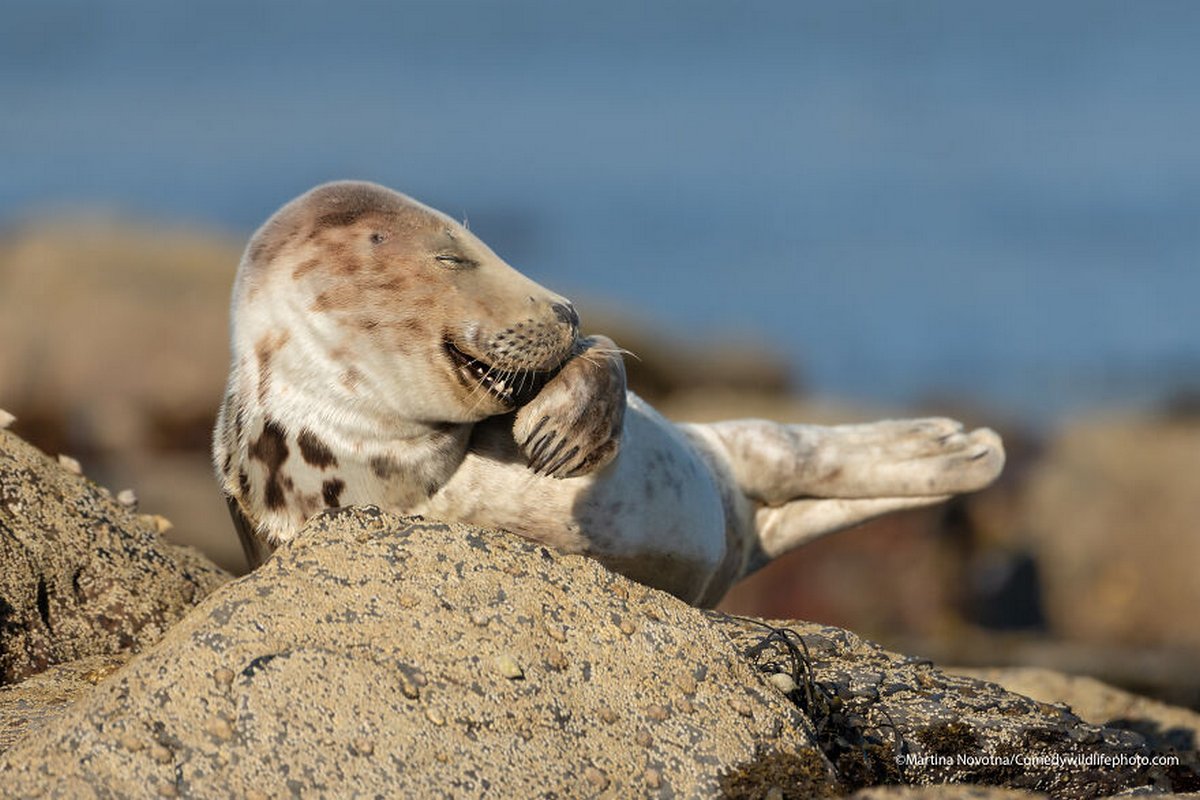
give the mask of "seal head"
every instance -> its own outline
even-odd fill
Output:
[[[414,510],[452,476],[468,450],[473,424],[524,407],[580,348],[579,319],[570,302],[517,272],[460,223],[397,192],[372,183],[340,182],[319,186],[282,207],[252,237],[241,260],[232,298],[232,368],[214,439],[214,460],[252,561],[261,538],[281,542],[321,507],[368,501]]]
[[[267,363],[286,340],[302,342],[303,368],[290,371],[290,380],[308,384],[305,388],[327,393],[330,380],[368,404],[389,409],[404,420],[472,422],[513,409],[534,395],[551,372],[571,354],[578,331],[578,316],[569,302],[515,271],[466,228],[444,214],[385,187],[365,182],[338,182],[317,187],[283,207],[253,236],[240,267],[233,309],[235,336]],[[261,389],[266,393],[276,375],[267,373],[276,365],[259,363]]]

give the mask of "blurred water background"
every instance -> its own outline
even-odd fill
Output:
[[[514,265],[557,290],[600,300],[674,328],[757,338],[787,357],[810,390],[891,404],[951,395],[1045,423],[1066,412],[1113,406],[1152,406],[1175,392],[1200,389],[1200,4],[1185,2],[661,2],[564,3],[553,0],[402,2],[198,2],[41,0],[0,3],[0,222],[9,224],[63,210],[103,208],[146,219],[205,224],[246,235],[281,203],[318,182],[351,176],[383,182],[460,217]]]

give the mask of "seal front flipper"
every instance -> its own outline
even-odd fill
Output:
[[[613,459],[618,451],[626,404],[626,385],[624,364],[618,348],[612,340],[603,336],[581,338],[572,356],[536,396],[517,413],[513,428],[514,439],[534,472],[560,478],[575,477],[599,470]]]

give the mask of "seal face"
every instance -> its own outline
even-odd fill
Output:
[[[284,207],[253,237],[241,266],[233,311],[238,331],[252,337],[263,398],[270,392],[272,359],[287,340],[303,335],[307,356],[346,364],[339,382],[349,390],[389,406],[404,418],[469,422],[507,411],[532,396],[572,351],[579,321],[570,303],[517,273],[464,227],[443,214],[385,188],[367,183],[340,183],[319,187]]]
[[[512,531],[568,551],[586,553],[633,578],[698,603],[715,603],[734,580],[807,540],[890,511],[939,502],[953,493],[978,489],[997,477],[1003,462],[1003,446],[990,430],[965,433],[953,420],[886,421],[863,426],[797,426],[754,420],[674,426],[626,390],[621,351],[605,336],[580,336],[580,319],[569,302],[515,271],[461,224],[415,200],[373,183],[342,182],[317,187],[282,207],[251,237],[232,292],[232,368],[214,436],[213,460],[252,567],[322,508],[363,503]]]

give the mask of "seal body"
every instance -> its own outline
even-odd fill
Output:
[[[323,508],[363,504],[508,530],[565,550],[591,555],[618,571],[696,604],[715,604],[735,580],[805,541],[891,511],[925,505],[990,484],[1004,464],[1001,440],[986,428],[968,433],[950,419],[913,420],[833,427],[782,425],[754,419],[702,425],[673,425],[626,389],[620,352],[609,338],[581,336],[572,304],[518,273],[455,220],[375,183],[343,182],[318,187],[284,206],[253,236],[242,259],[232,296],[232,370],[213,439],[215,467],[252,566]]]

